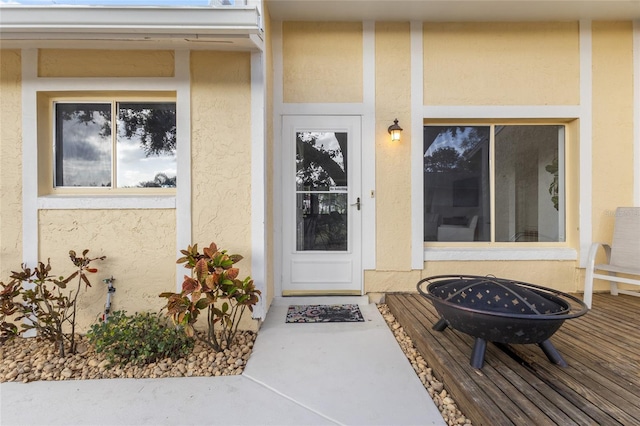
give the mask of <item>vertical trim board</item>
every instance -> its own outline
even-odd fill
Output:
[[[272,198],[274,208],[281,208],[282,204],[282,191],[281,187],[282,177],[281,141],[282,133],[283,85],[283,68],[282,21],[273,21],[271,27],[273,66],[273,138],[274,149],[273,162],[273,174],[272,178],[274,183]],[[283,256],[283,246],[282,233],[283,229],[282,220],[282,214],[275,211],[272,236],[274,244],[273,263],[274,277],[274,297],[280,297],[282,294]]]
[[[22,193],[23,201],[22,212],[23,218],[22,222],[23,230],[23,262],[27,265],[32,267],[37,264],[39,243],[38,236],[38,209],[37,205],[38,187],[38,171],[37,126],[33,126],[37,119],[37,87],[38,49],[23,49],[21,53],[22,69],[22,136],[23,140],[22,147]]]
[[[634,206],[640,206],[640,20],[633,21],[633,85],[633,117],[634,151],[634,190],[633,198]]]
[[[412,215],[411,224],[412,234],[411,267],[416,270],[424,270],[423,206],[423,174],[422,170],[423,158],[423,106],[424,102],[423,95],[424,86],[423,67],[423,26],[422,22],[411,21],[410,25],[411,31],[411,137],[411,205]]]
[[[362,189],[361,199],[363,204],[362,223],[362,254],[363,292],[364,290],[364,270],[374,270],[376,266],[376,174],[375,163],[376,159],[375,146],[375,33],[375,22],[369,21],[363,21],[363,84],[362,129],[362,179],[361,183]]]
[[[251,269],[256,288],[260,290],[263,295],[260,299],[253,312],[253,318],[264,318],[265,308],[266,303],[264,299],[267,290],[266,281],[267,276],[266,271],[266,211],[265,196],[267,179],[265,165],[266,157],[265,142],[266,98],[264,53],[260,52],[252,52],[251,58],[251,182]]]
[[[592,113],[592,89],[593,85],[592,64],[592,30],[591,21],[581,20],[579,24],[580,50],[580,152],[579,164],[580,181],[579,208],[579,244],[580,248],[579,267],[585,268],[589,249],[593,238],[592,203],[593,192],[592,183],[593,166],[592,161],[592,136],[593,132]]]
[[[191,120],[190,73],[190,50],[177,50],[175,54],[174,72],[176,84],[176,110],[181,112],[177,115],[177,138],[180,142],[177,158],[177,180],[178,184],[176,190],[176,259],[180,250],[191,244],[192,234],[191,174],[191,131],[190,124]],[[184,268],[180,265],[176,265],[176,291],[181,291]]]

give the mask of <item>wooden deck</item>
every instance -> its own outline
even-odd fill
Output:
[[[432,331],[432,326],[439,318],[430,301],[417,294],[388,294],[385,299],[391,311],[412,339],[414,344],[465,415],[476,425],[640,425],[640,297],[594,294],[592,310],[580,318],[569,320],[552,336],[551,341],[569,364],[566,369],[550,363],[537,345],[487,345],[484,367],[480,370],[474,369],[469,363],[474,338],[449,328],[442,332]]]

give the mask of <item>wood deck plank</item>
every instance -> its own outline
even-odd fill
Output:
[[[624,295],[617,296],[595,294],[591,311],[581,318],[568,321],[552,337],[553,343],[570,365],[566,369],[550,363],[537,345],[500,345],[488,344],[483,369],[478,371],[468,364],[474,339],[470,336],[449,328],[442,332],[432,330],[432,325],[440,318],[431,303],[419,294],[387,294],[387,304],[428,364],[464,413],[477,425],[610,424],[640,424],[640,298]]]
[[[442,382],[449,393],[457,395],[456,400],[459,407],[464,409],[465,414],[479,424],[509,425],[514,424],[499,411],[485,408],[494,406],[493,401],[469,375],[465,370],[464,366],[459,364],[460,356],[457,356],[457,351],[448,341],[436,339],[428,328],[422,326],[420,320],[413,316],[413,312],[404,305],[404,300],[400,297],[386,299],[390,309],[406,331],[413,340],[416,347],[433,371],[436,378]]]
[[[481,372],[485,378],[476,381],[478,385],[483,386],[486,380],[499,385],[485,389],[485,390],[502,411],[508,412],[509,416],[513,416],[514,409],[522,411],[518,418],[512,420],[523,421],[529,421],[538,425],[554,424],[543,411],[537,405],[531,404],[522,404],[521,399],[512,399],[513,393],[509,391],[510,382],[503,377],[499,372],[495,370],[493,363],[487,363]],[[468,365],[474,340],[468,336],[449,328],[443,332],[438,332],[434,331],[433,335],[437,338],[445,333],[457,334],[456,338],[448,339],[454,344],[461,355],[461,360],[467,361],[462,363],[467,370],[478,373],[477,371]],[[420,305],[420,300],[413,298],[407,298],[405,306],[415,312],[424,312],[424,307]],[[433,316],[427,320],[432,323],[437,321],[438,317]],[[514,362],[510,359],[505,359],[504,362]],[[533,396],[536,392],[528,392]]]
[[[526,411],[533,412],[535,407],[543,412],[532,416],[532,423],[521,422],[517,419],[512,419],[517,424],[545,424],[547,417],[554,420],[553,424],[571,424],[575,422],[582,425],[597,424],[593,419],[582,411],[577,409],[573,403],[563,398],[558,398],[556,392],[549,385],[532,374],[526,369],[520,368],[516,361],[493,345],[488,343],[485,361],[485,367],[480,371],[484,374],[488,366],[504,365],[505,370],[515,370],[525,379],[518,381],[516,386],[503,380],[493,380],[492,385],[507,393],[520,408],[526,407]],[[452,332],[458,338],[453,340],[464,341],[467,345],[458,348],[465,354],[468,365],[474,339],[460,332],[448,328],[446,332]],[[411,297],[421,308],[428,310],[431,314],[428,320],[431,324],[435,323],[439,317],[428,301],[424,298]],[[442,334],[434,333],[436,337],[443,338]],[[521,397],[527,394],[529,402]],[[506,415],[512,414],[507,410]],[[539,384],[535,388],[533,384]]]

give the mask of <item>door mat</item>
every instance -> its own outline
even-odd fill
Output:
[[[364,322],[363,316],[357,304],[341,304],[339,305],[290,305],[287,312],[286,323],[315,323],[338,322]]]

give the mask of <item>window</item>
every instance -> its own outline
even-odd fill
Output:
[[[135,102],[131,101],[91,102],[59,101],[54,103],[55,128],[54,153],[54,188],[176,188],[176,102]]]
[[[560,125],[430,125],[424,127],[424,241],[544,242],[565,242],[564,191],[564,126]]]

